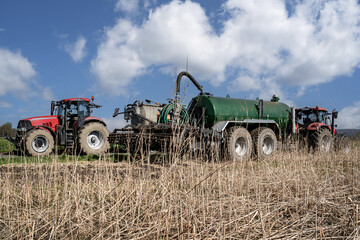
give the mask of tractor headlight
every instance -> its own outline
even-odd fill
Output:
[[[24,132],[26,132],[26,128],[24,127],[20,128],[18,128],[17,131]]]

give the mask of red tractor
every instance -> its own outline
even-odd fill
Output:
[[[336,126],[334,122],[338,115],[338,112],[334,110],[330,113],[324,108],[320,108],[317,106],[314,108],[307,107],[303,108],[299,108],[295,110],[297,127],[296,131],[301,135],[301,139],[307,139],[308,141],[309,147],[313,147],[313,149],[322,152],[328,152],[333,145],[335,133],[336,132],[335,128]]]
[[[8,139],[12,142],[21,150],[27,154],[33,156],[43,156],[48,155],[53,151],[54,144],[64,146],[68,149],[74,149],[86,154],[101,154],[106,152],[109,148],[108,137],[109,133],[103,120],[99,118],[90,116],[92,112],[91,108],[98,108],[102,106],[93,103],[94,97],[91,102],[89,98],[70,98],[51,102],[51,116],[41,116],[20,120],[18,124],[17,135],[15,139]]]

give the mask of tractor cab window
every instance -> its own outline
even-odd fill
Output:
[[[299,124],[307,126],[308,125],[315,122],[323,123],[327,125],[331,125],[331,120],[327,112],[325,111],[318,111],[312,110],[309,110],[305,111],[301,111],[297,113],[297,119]]]
[[[64,116],[65,113],[65,109],[63,105],[58,105],[57,107],[56,105],[55,111],[54,111],[56,115],[60,116]]]
[[[314,112],[310,111],[302,111],[297,113],[298,123],[301,125],[309,125],[310,123],[317,122],[317,116]]]
[[[323,123],[327,125],[331,125],[331,121],[330,117],[327,112],[321,111],[319,113],[319,122]]]
[[[73,115],[74,115],[74,116],[78,114],[77,102],[72,102],[71,105],[70,109],[68,109],[68,114]]]
[[[327,116],[326,112],[319,112],[319,122],[327,124],[326,123]]]
[[[78,114],[79,112],[79,117],[86,117],[90,116],[90,112],[89,110],[88,103],[84,101],[80,101],[79,103]]]

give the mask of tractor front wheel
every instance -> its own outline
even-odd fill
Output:
[[[31,156],[46,156],[50,154],[51,153],[54,146],[54,140],[52,135],[47,130],[41,129],[36,129],[29,132],[28,133],[25,139],[25,149],[27,154]]]
[[[330,152],[333,142],[333,137],[330,131],[326,129],[321,129],[317,131],[316,131],[313,136],[313,146],[315,151],[326,153]]]
[[[109,147],[110,147],[109,144],[108,139],[109,133],[107,129],[103,124],[95,122],[92,122],[87,124],[79,130],[78,137],[78,144],[80,151],[86,154],[93,154],[98,155],[103,154],[108,151]]]

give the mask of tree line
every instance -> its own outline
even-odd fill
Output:
[[[0,126],[0,137],[11,137],[16,136],[16,132],[17,130],[13,128],[12,129],[12,124],[9,122],[6,123]]]

